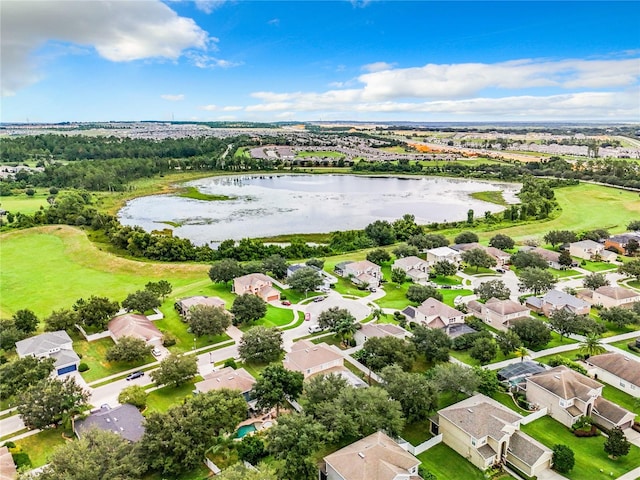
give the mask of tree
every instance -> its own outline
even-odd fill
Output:
[[[521,362],[523,362],[525,358],[529,353],[526,347],[522,346],[515,350],[515,356],[521,359]]]
[[[183,355],[171,354],[160,362],[159,368],[151,372],[150,377],[157,385],[167,385],[172,387],[176,387],[186,382],[198,374],[197,359],[196,355]]]
[[[337,307],[330,307],[330,308],[321,312],[318,318],[318,325],[324,329],[328,329],[333,330],[336,325],[342,321],[346,319],[353,319],[355,322],[355,319],[352,315],[349,310]]]
[[[153,412],[147,415],[145,425],[145,432],[140,444],[141,452],[151,469],[159,471],[165,476],[175,478],[186,471],[192,470],[201,463],[207,449],[216,437],[233,432],[238,423],[246,418],[247,403],[237,390],[221,389],[188,397],[183,403],[170,407],[166,413]]]
[[[380,375],[384,382],[383,387],[389,394],[391,398],[400,402],[401,408],[405,418],[410,423],[423,420],[428,418],[429,413],[435,410],[438,405],[438,398],[436,390],[427,380],[424,375],[404,372],[398,365],[391,365],[382,369]]]
[[[498,349],[495,340],[488,338],[482,337],[475,340],[469,352],[470,356],[474,359],[479,361],[483,365],[490,362],[498,353]]]
[[[428,379],[432,380],[436,388],[439,393],[448,392],[454,393],[457,399],[461,395],[471,395],[478,387],[480,380],[474,370],[458,364],[448,363],[442,363],[437,365],[428,372]]]
[[[91,296],[88,301],[81,298],[72,306],[80,322],[87,326],[92,326],[98,329],[104,329],[111,318],[118,312],[120,307],[118,302],[111,302],[108,298],[104,297]]]
[[[45,320],[45,331],[57,331],[64,330],[68,332],[74,328],[78,320],[76,312],[66,309],[60,309],[62,310],[53,311]]]
[[[551,335],[550,330],[547,325],[543,321],[533,318],[525,318],[513,322],[511,329],[517,334],[522,341],[523,345],[528,348],[534,350],[540,349],[546,345],[551,341]]]
[[[341,319],[332,327],[332,331],[336,333],[341,339],[342,343],[348,344],[348,341],[352,339],[355,333],[359,327],[354,317],[350,315],[349,316]],[[380,310],[376,310],[376,312],[380,312]]]
[[[237,463],[225,469],[216,476],[216,480],[278,480],[276,472],[272,466],[262,463],[252,468],[247,467],[242,463]],[[247,436],[243,438],[253,438],[253,436]]]
[[[258,326],[250,329],[244,333],[238,348],[239,355],[244,361],[252,363],[268,363],[277,360],[280,356],[282,352],[282,332],[276,328],[267,328],[262,326]]]
[[[31,356],[26,356],[0,365],[0,385],[3,385],[0,389],[0,399],[6,399],[49,377],[54,368],[55,358],[38,358]]]
[[[554,230],[548,232],[543,238],[545,242],[550,243],[555,250],[556,245],[575,242],[577,241],[577,237],[575,233],[570,231],[564,230],[562,231]]]
[[[513,265],[519,269],[523,269],[529,267],[533,267],[543,269],[549,268],[547,261],[539,254],[535,252],[531,251],[525,251],[521,250],[512,255],[511,260],[512,265]]]
[[[126,362],[135,362],[143,360],[146,356],[150,354],[153,347],[147,344],[144,340],[129,336],[125,336],[120,338],[116,344],[108,349],[106,353],[106,360],[110,362],[115,362],[119,361]]]
[[[263,267],[266,273],[271,273],[276,279],[282,279],[286,277],[287,271],[289,265],[284,257],[278,254],[273,254],[263,260]]]
[[[553,453],[552,461],[553,463],[553,468],[557,471],[561,473],[567,473],[572,470],[575,464],[574,452],[569,446],[561,444],[557,444],[552,447]]]
[[[379,248],[371,251],[367,254],[366,259],[369,261],[378,265],[382,265],[383,263],[391,260],[391,257],[388,251],[384,249]]]
[[[640,322],[640,317],[631,309],[620,307],[613,307],[600,310],[600,316],[603,321],[614,323],[618,327],[623,327],[631,324]]]
[[[413,256],[418,256],[419,252],[418,248],[412,245],[405,244],[401,244],[391,251],[398,258],[403,258]]]
[[[394,243],[396,239],[396,236],[392,225],[388,221],[378,220],[366,226],[364,230],[366,234],[376,245],[381,246],[388,245]]]
[[[343,390],[351,387],[347,380],[343,377],[334,373],[326,374],[322,374],[311,377],[304,385],[303,395],[300,402],[303,406],[306,413],[314,417],[318,406],[323,403],[333,401],[340,393]]]
[[[518,335],[512,330],[508,330],[504,331],[501,331],[497,333],[495,338],[498,346],[501,352],[506,356],[515,351],[522,346],[522,342]]]
[[[433,265],[433,269],[435,274],[441,276],[451,276],[455,275],[458,270],[457,266],[452,262],[446,260],[442,260],[437,262]]]
[[[585,338],[580,344],[580,352],[588,357],[598,355],[606,352],[606,348],[602,345],[600,336],[590,333],[585,336]]]
[[[161,280],[157,282],[149,282],[145,285],[145,289],[149,291],[157,297],[160,297],[163,301],[167,296],[171,294],[172,290],[172,286],[167,280]]]
[[[405,240],[414,235],[421,234],[423,229],[415,222],[415,216],[410,214],[405,214],[402,218],[395,221],[392,224],[394,232],[396,236],[399,240]]]
[[[620,427],[617,426],[609,430],[608,437],[604,444],[604,451],[614,460],[622,456],[626,456],[630,452],[631,445]]]
[[[502,280],[496,279],[484,282],[474,289],[474,293],[483,301],[486,301],[492,298],[503,300],[509,299],[511,293],[510,290]]]
[[[307,266],[311,267],[315,267],[318,269],[323,270],[325,261],[321,259],[314,258],[310,258],[306,263]]]
[[[48,459],[48,463],[38,475],[38,479],[47,480],[84,480],[89,478],[99,480],[127,479],[132,480],[141,478],[147,468],[144,459],[140,457],[139,450],[128,441],[114,432],[94,428],[84,432],[79,440],[65,443],[55,449]]]
[[[640,248],[640,244],[637,239],[631,238],[633,239],[629,239],[627,243],[625,248],[626,252],[629,256],[633,256],[637,253]]]
[[[514,248],[515,244],[514,240],[510,237],[506,235],[502,234],[498,234],[494,236],[488,241],[490,246],[501,250],[505,250]]]
[[[239,459],[244,462],[247,462],[253,465],[257,465],[267,454],[264,443],[257,435],[245,435],[242,439],[242,441],[237,444],[237,450]]]
[[[630,231],[640,231],[640,220],[634,220],[628,223],[627,226],[627,230]]]
[[[302,373],[285,369],[282,365],[271,364],[267,366],[263,371],[252,389],[251,396],[257,399],[257,407],[261,409],[267,409],[276,408],[276,416],[279,416],[279,411],[281,407],[286,407],[289,401],[294,401],[298,399],[303,389],[303,383],[304,377]]]
[[[15,346],[16,342],[24,338],[25,334],[20,330],[16,327],[12,319],[0,319],[0,349],[5,350],[10,350],[16,347]]]
[[[222,335],[231,324],[231,315],[221,307],[210,306],[206,305],[197,305],[191,308],[188,323],[191,331],[195,336],[212,335]]]
[[[401,268],[393,268],[391,272],[391,281],[394,283],[401,284],[405,282],[407,278],[406,272]]]
[[[454,242],[454,243],[459,244],[473,243],[477,243],[479,240],[478,236],[474,232],[468,231],[464,231],[455,237]]]
[[[604,274],[596,272],[586,276],[583,280],[583,286],[588,289],[595,290],[603,286],[608,286],[609,282]]]
[[[578,333],[581,324],[579,316],[571,311],[563,309],[560,309],[553,312],[550,316],[548,322],[552,329],[558,333],[562,342],[564,337],[573,334]]]
[[[265,301],[256,295],[246,293],[236,297],[230,310],[233,315],[233,324],[238,325],[252,322],[264,317],[267,312],[267,305]]]
[[[27,335],[31,333],[36,331],[39,321],[35,313],[30,310],[26,309],[22,309],[17,311],[16,311],[12,318],[14,323],[15,327],[22,332]]]
[[[410,237],[407,241],[408,244],[414,246],[420,250],[426,250],[449,245],[449,241],[444,235],[438,234],[418,234]]]
[[[360,353],[360,359],[371,370],[378,371],[386,366],[395,364],[401,367],[404,371],[410,370],[416,357],[416,349],[414,344],[408,342],[403,339],[389,336],[390,337],[373,337],[366,340]]]
[[[62,381],[55,378],[48,377],[30,386],[18,397],[17,410],[26,426],[33,429],[46,429],[70,420],[73,416],[82,412],[88,405],[89,393],[76,384],[75,379],[70,377]]]
[[[581,240],[591,240],[597,242],[601,241],[610,237],[609,231],[605,229],[593,229],[595,230],[584,231],[580,237]]]
[[[427,328],[417,324],[413,331],[413,336],[411,340],[414,344],[418,353],[422,353],[425,355],[427,362],[449,362],[449,351],[451,348],[451,340],[444,330]]]
[[[640,282],[640,259],[636,260],[633,260],[622,265],[618,268],[618,272],[631,277],[635,277]]]
[[[558,262],[561,265],[565,267],[569,267],[573,264],[573,260],[569,252],[569,250],[565,249],[564,249],[560,251]]]
[[[429,298],[433,298],[437,300],[442,301],[443,297],[441,293],[435,288],[431,286],[417,285],[411,285],[408,289],[406,295],[409,300],[413,302],[421,304],[422,303]]]
[[[307,293],[309,291],[313,291],[322,285],[324,281],[321,274],[313,268],[309,267],[304,267],[295,271],[288,277],[287,281],[290,287],[291,288],[298,291]]]
[[[236,260],[229,258],[225,258],[212,264],[209,271],[209,276],[213,283],[227,283],[237,277],[241,276],[243,272],[241,265]]]
[[[284,480],[315,480],[317,476],[317,465],[311,456],[319,450],[325,440],[327,433],[324,427],[312,418],[303,414],[291,414],[280,417],[275,425],[267,431],[268,450],[275,458],[283,462],[279,472],[278,478]]]
[[[535,267],[527,267],[520,271],[520,285],[523,289],[531,291],[536,295],[546,292],[551,289],[556,284],[556,280],[554,276],[551,272]]]
[[[159,298],[155,294],[148,290],[140,290],[128,295],[122,303],[122,308],[130,312],[135,311],[144,314],[145,312],[159,307],[161,303]]]
[[[489,268],[496,265],[496,260],[491,256],[487,252],[481,248],[473,248],[462,253],[461,258],[468,264],[473,267],[476,267],[476,273],[480,267]]]
[[[146,407],[148,394],[145,388],[139,385],[133,385],[123,389],[118,396],[118,403],[123,404],[128,403],[142,410]]]
[[[497,377],[497,372],[484,367],[474,366],[472,368],[478,379],[479,383],[477,388],[478,392],[491,397],[500,390],[502,386]]]

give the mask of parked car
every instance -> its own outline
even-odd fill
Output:
[[[136,371],[127,376],[126,379],[128,381],[144,376],[144,372],[142,371]]]
[[[320,302],[326,299],[326,297],[324,296],[319,296],[314,298],[313,302]]]
[[[310,325],[308,328],[308,330],[310,334],[317,333],[324,331],[324,330],[321,326],[316,324],[317,325]]]
[[[280,303],[285,306],[290,306],[291,304],[291,302],[287,300],[284,300]]]
[[[152,353],[152,355],[157,357],[161,356],[162,353],[160,349],[156,347],[156,348],[153,349],[151,353]]]
[[[378,290],[374,287],[370,287],[369,290],[369,291],[373,293],[377,291]]]
[[[504,274],[505,272],[505,270],[501,268],[497,268],[496,271],[498,273]]]

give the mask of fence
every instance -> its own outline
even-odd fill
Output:
[[[416,446],[411,445],[409,442],[401,438],[398,441],[399,446],[414,455],[418,455],[438,444],[442,442],[443,436],[444,435],[440,434]]]
[[[539,419],[547,414],[547,408],[545,407],[536,412],[528,415],[521,420],[520,419],[520,424],[522,425],[526,425],[530,423],[535,420]]]
[[[87,334],[81,325],[75,324],[76,327],[81,333],[88,342],[90,342],[98,340],[103,338],[110,337],[110,332],[107,330],[99,333],[91,334]]]

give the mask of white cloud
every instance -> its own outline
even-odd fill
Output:
[[[234,62],[226,60],[211,56],[205,53],[195,52],[188,52],[187,55],[193,65],[199,68],[205,69],[214,68],[230,68],[242,65],[242,62]]]
[[[362,66],[362,70],[364,70],[368,72],[377,72],[382,71],[389,70],[393,68],[395,64],[391,64],[386,62],[375,62],[373,63],[367,64]]]
[[[165,100],[174,102],[177,101],[181,101],[185,99],[185,95],[183,94],[164,94],[159,96]]]
[[[207,105],[199,106],[198,109],[208,111],[215,111],[219,110],[219,107],[217,105],[213,104],[211,104]]]
[[[279,26],[280,22],[280,19],[278,18],[273,18],[267,22],[268,25],[275,26]]]
[[[198,109],[208,111],[217,111],[230,112],[243,110],[246,107],[240,106],[219,106],[214,104],[211,104],[207,105],[199,106]]]
[[[239,111],[244,109],[244,107],[242,106],[226,106],[222,108],[222,111],[228,112],[233,111]]]
[[[101,0],[83,1],[36,0],[32,1],[6,1],[0,3],[2,19],[1,63],[2,71],[2,95],[9,95],[39,80],[43,74],[38,72],[38,61],[33,52],[52,40],[92,48],[102,57],[112,62],[123,62],[151,58],[178,59],[187,48],[207,49],[212,39],[191,19],[179,16],[166,5],[158,0],[134,1],[117,1]]]
[[[195,4],[198,9],[206,13],[210,14],[215,10],[221,7],[227,0],[195,0]]]

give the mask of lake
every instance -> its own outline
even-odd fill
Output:
[[[189,239],[196,244],[217,243],[227,239],[234,239],[275,236],[280,234],[329,232],[338,230],[361,229],[375,220],[393,221],[405,214],[413,214],[419,224],[467,219],[467,210],[473,209],[476,216],[482,216],[486,211],[497,212],[503,210],[502,206],[473,199],[470,194],[474,192],[503,190],[504,199],[515,204],[520,185],[503,183],[433,177],[375,177],[348,175],[273,174],[269,175],[238,175],[207,178],[186,183],[204,193],[229,196],[232,200],[216,201],[202,201],[170,195],[157,195],[137,198],[128,202],[118,215],[122,225],[139,225],[147,231],[172,228],[176,236]],[[173,228],[167,222],[179,226]]]

